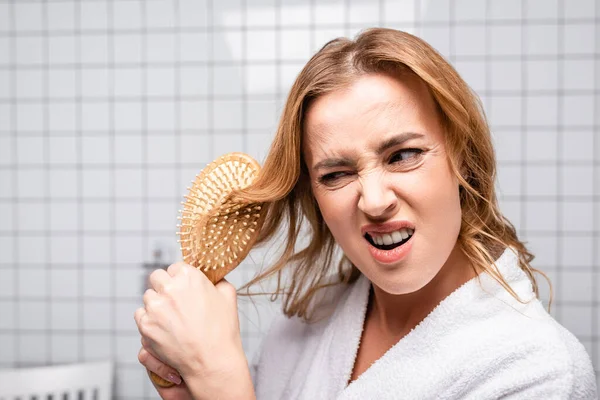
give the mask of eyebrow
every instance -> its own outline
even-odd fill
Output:
[[[404,132],[387,139],[377,147],[376,152],[377,155],[381,155],[390,148],[400,145],[409,140],[424,137],[424,134],[413,132]],[[345,167],[351,167],[356,164],[351,160],[346,158],[328,158],[323,160],[322,160],[313,166],[313,170],[317,170],[326,168]]]

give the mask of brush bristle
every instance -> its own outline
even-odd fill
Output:
[[[204,271],[214,283],[239,264],[246,255],[259,231],[258,226],[262,221],[264,208],[259,204],[249,204],[235,203],[227,198],[234,190],[246,188],[257,178],[259,171],[258,163],[243,153],[232,153],[212,162],[197,176],[189,190],[179,216],[181,220],[179,234],[183,258],[185,262]]]

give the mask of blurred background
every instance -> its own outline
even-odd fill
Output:
[[[425,39],[450,61],[482,99],[493,131],[499,166],[498,186],[502,208],[536,256],[533,265],[549,274],[556,294],[552,314],[584,343],[598,372],[600,368],[600,277],[599,270],[600,188],[600,1],[588,0],[334,0],[304,1],[282,0],[0,0],[0,369],[113,359],[116,366],[115,399],[145,399],[157,397],[136,357],[141,343],[132,315],[140,305],[147,272],[180,259],[175,226],[178,209],[191,179],[211,160],[230,151],[243,151],[263,161],[274,133],[288,91],[300,69],[321,46],[335,37],[354,35],[365,27],[382,26],[408,31]],[[240,308],[244,346],[250,360],[279,305],[269,305],[268,299],[257,299],[254,303],[241,299]],[[237,287],[249,280],[269,258],[269,249],[255,250],[229,278]],[[548,302],[548,287],[542,279],[542,298]]]

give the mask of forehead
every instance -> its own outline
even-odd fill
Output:
[[[419,132],[425,135],[434,134],[439,131],[439,118],[435,103],[425,84],[416,75],[405,73],[400,77],[380,73],[361,76],[348,86],[326,94],[314,100],[306,112],[304,130],[305,142],[309,149],[326,145],[358,143],[363,144],[365,140],[380,141],[401,131]]]

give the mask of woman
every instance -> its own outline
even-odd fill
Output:
[[[145,307],[135,313],[142,337],[141,364],[179,383],[178,370],[186,383],[160,392],[162,398],[355,399],[374,398],[457,399],[528,398],[596,399],[595,375],[584,347],[543,309],[530,262],[533,258],[499,210],[494,189],[495,161],[489,130],[477,99],[451,66],[425,42],[407,33],[386,29],[370,29],[354,40],[338,39],[327,44],[308,62],[292,87],[276,137],[258,182],[239,196],[270,204],[268,221],[259,241],[269,240],[286,218],[287,244],[278,262],[247,285],[275,276],[290,275],[282,292],[285,317],[275,322],[251,371],[242,352],[234,290],[226,281],[212,287],[200,272],[180,263],[150,277],[155,290],[145,296]],[[303,217],[308,221],[308,246],[295,253]],[[336,263],[338,245],[344,254]]]

